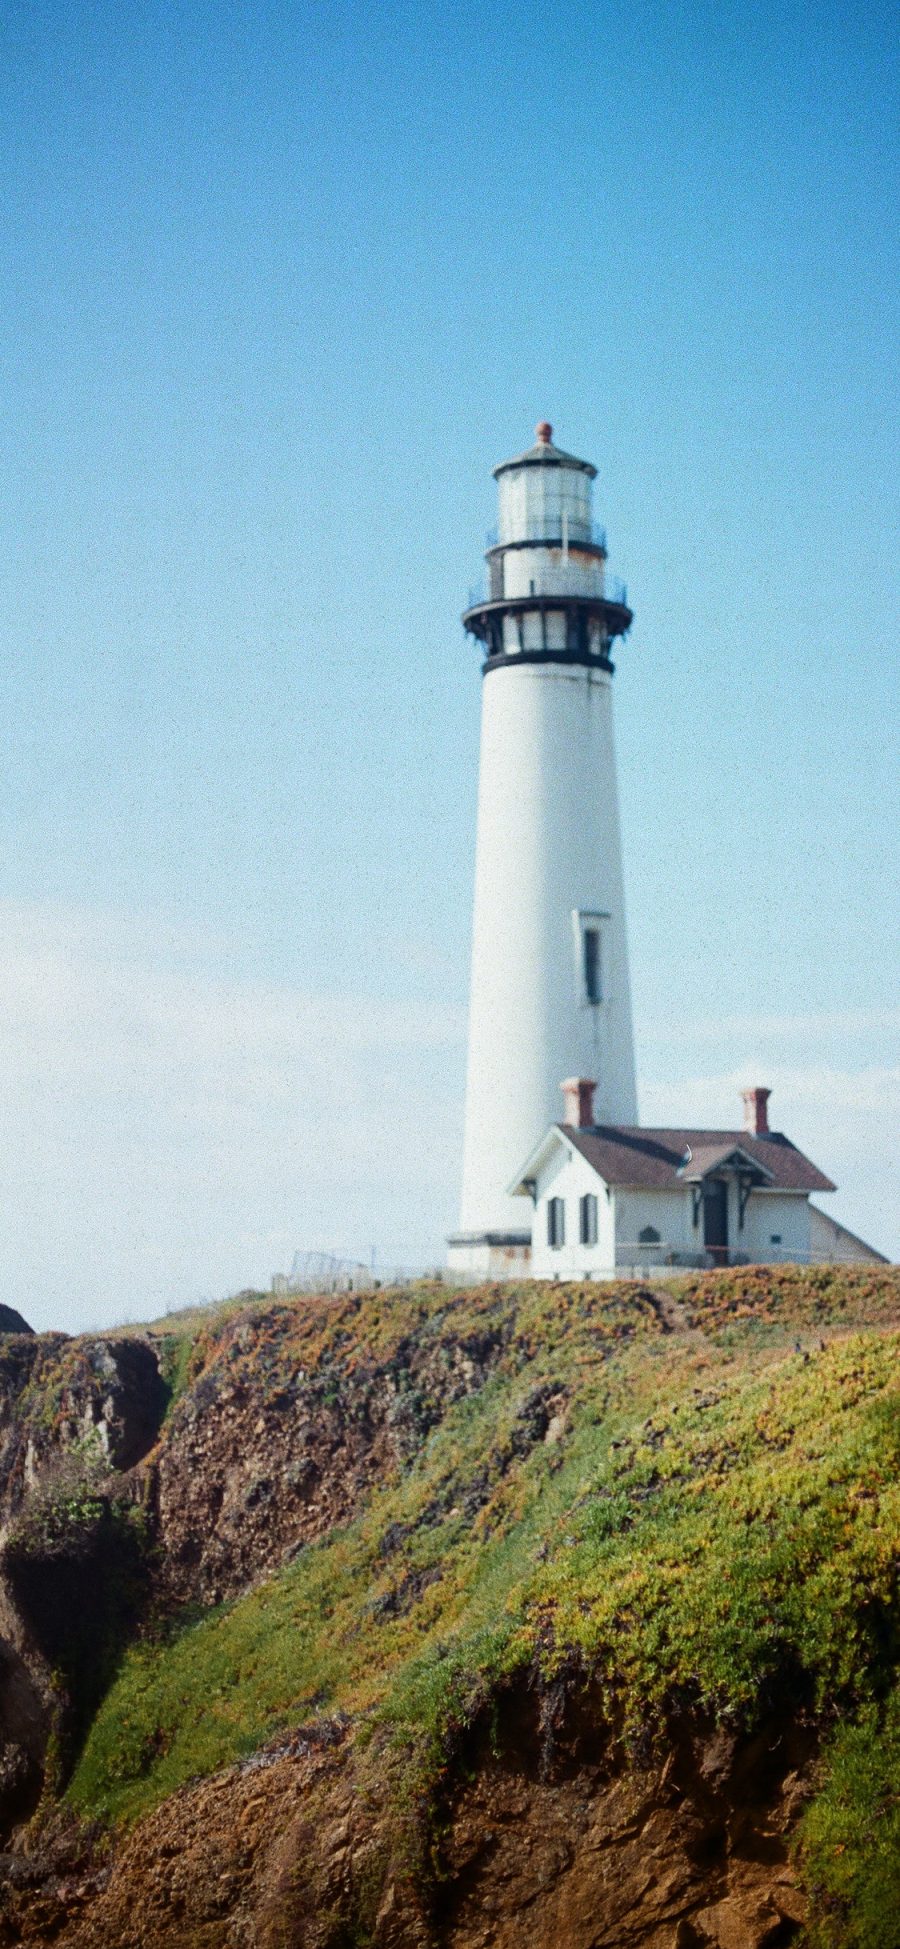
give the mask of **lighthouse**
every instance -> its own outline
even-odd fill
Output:
[[[596,1115],[603,1123],[635,1125],[637,1111],[612,713],[613,647],[633,621],[624,589],[607,575],[605,534],[593,523],[592,488],[597,468],[555,446],[551,425],[540,422],[534,447],[497,467],[499,526],[487,545],[485,586],[471,595],[463,626],[483,647],[483,681],[462,1198],[459,1228],[448,1240],[450,1266],[469,1273],[525,1270],[531,1243],[521,1197],[511,1196],[511,1178],[559,1110],[562,1079],[588,1078],[596,1082]]]

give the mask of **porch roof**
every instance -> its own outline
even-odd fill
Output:
[[[711,1174],[724,1169],[730,1169],[758,1184],[772,1184],[772,1171],[757,1158],[752,1158],[743,1144],[718,1143],[688,1148],[678,1174],[685,1182],[698,1183]]]

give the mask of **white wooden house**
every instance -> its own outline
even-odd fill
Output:
[[[832,1192],[836,1187],[786,1136],[768,1129],[767,1088],[744,1091],[745,1125],[733,1130],[657,1129],[593,1123],[593,1083],[575,1078],[562,1085],[566,1100],[565,1120],[550,1127],[509,1186],[511,1194],[533,1201],[531,1273],[541,1277],[609,1276],[635,1268],[800,1261],[831,1255],[821,1251],[815,1219],[834,1225],[809,1204],[811,1192]],[[858,1240],[858,1257],[879,1257]]]

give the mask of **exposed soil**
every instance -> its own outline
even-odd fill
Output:
[[[0,1949],[48,1942],[65,1949],[516,1949],[771,1949],[799,1941],[806,1912],[790,1842],[815,1781],[819,1733],[795,1696],[773,1705],[752,1736],[727,1731],[684,1699],[653,1729],[625,1737],[605,1694],[575,1665],[551,1684],[536,1675],[502,1686],[451,1739],[437,1783],[420,1796],[399,1778],[403,1756],[384,1733],[334,1714],[280,1733],[242,1763],[181,1787],[125,1835],[80,1826],[57,1797],[89,1720],[128,1641],[249,1590],[310,1543],[351,1522],[376,1490],[397,1482],[454,1405],[476,1395],[504,1369],[510,1404],[501,1425],[476,1403],[476,1438],[464,1466],[435,1476],[418,1505],[400,1499],[373,1534],[371,1616],[386,1636],[422,1604],[441,1605],[451,1582],[444,1558],[422,1546],[451,1517],[480,1537],[523,1461],[557,1471],[577,1417],[577,1384],[548,1358],[537,1386],[513,1305],[446,1304],[421,1309],[421,1331],[356,1333],[353,1307],[249,1306],[198,1335],[179,1399],[169,1408],[160,1332],[80,1340],[20,1333],[0,1340],[0,1845]],[[723,1322],[702,1284],[686,1296],[636,1287],[627,1299],[660,1371],[674,1348],[693,1361],[692,1412],[717,1405],[705,1336],[756,1309],[755,1295],[723,1287]],[[634,1507],[655,1492],[660,1427],[645,1417],[609,1442],[612,1455],[646,1454],[647,1481],[633,1489]],[[634,1331],[628,1316],[609,1324],[585,1302],[583,1340],[602,1377]],[[818,1336],[825,1300],[814,1290],[806,1303]],[[779,1294],[761,1300],[774,1331]]]
[[[552,1693],[508,1705],[500,1719],[501,1735],[485,1739],[467,1768],[472,1776],[453,1806],[445,1846],[438,1940],[452,1949],[541,1949],[554,1942],[572,1949],[700,1949],[773,1949],[794,1940],[806,1910],[789,1857],[788,1840],[805,1796],[814,1739],[803,1725],[784,1720],[742,1741],[688,1715],[670,1725],[652,1755],[626,1754],[604,1724],[602,1701],[588,1691],[563,1705]]]
[[[296,1549],[348,1520],[368,1489],[398,1471],[452,1404],[481,1387],[504,1349],[504,1335],[489,1331],[400,1344],[381,1360],[351,1360],[339,1346],[307,1366],[290,1339],[279,1335],[277,1312],[240,1321],[217,1341],[210,1361],[174,1413],[155,1466],[155,1512],[160,1546],[159,1592],[168,1604],[217,1601],[237,1593]]]
[[[472,1750],[460,1774],[466,1781],[446,1805],[435,1897],[426,1897],[410,1868],[419,1838],[391,1806],[376,1754],[358,1755],[347,1729],[329,1721],[270,1745],[242,1766],[181,1790],[141,1824],[116,1852],[77,1831],[46,1836],[38,1858],[7,1857],[0,1906],[0,1945],[53,1941],[68,1949],[329,1949],[357,1943],[393,1949],[612,1949],[778,1949],[796,1939],[805,1909],[788,1856],[788,1836],[802,1801],[811,1738],[798,1726],[773,1729],[744,1744],[685,1720],[653,1760],[623,1759],[589,1698],[579,1701],[576,1725],[558,1727],[553,1757],[539,1759],[547,1735],[538,1699],[510,1704],[503,1751]]]

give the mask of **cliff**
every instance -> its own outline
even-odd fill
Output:
[[[284,1302],[249,1295],[214,1311],[99,1338],[11,1335],[0,1340],[0,1817],[4,1829],[0,1946],[53,1941],[66,1949],[351,1949],[534,1949],[558,1940],[570,1949],[775,1949],[789,1943],[885,1949],[900,1942],[900,1691],[896,1686],[900,1517],[900,1276],[892,1269],[783,1268],[694,1275],[673,1285],[436,1287]]]

